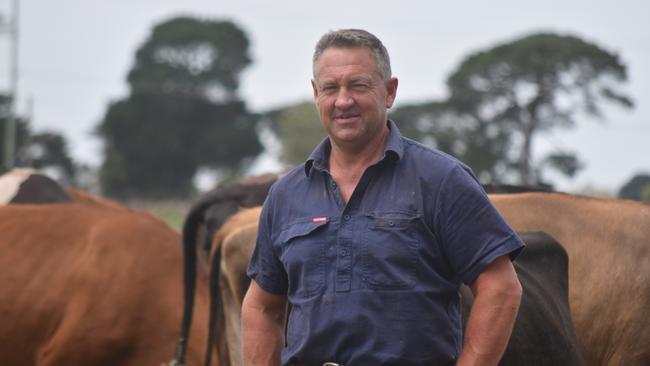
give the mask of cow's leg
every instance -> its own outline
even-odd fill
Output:
[[[243,364],[241,350],[241,326],[240,322],[241,316],[241,302],[238,301],[237,295],[233,292],[232,281],[232,274],[228,272],[227,266],[222,265],[221,289],[222,311],[224,315],[224,322],[225,346],[227,347],[229,355],[229,361],[231,365],[236,366]]]

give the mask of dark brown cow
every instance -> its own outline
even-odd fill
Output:
[[[200,200],[193,205],[186,216],[182,230],[182,235],[184,266],[183,278],[185,289],[183,311],[183,320],[176,358],[182,359],[185,352],[183,341],[190,329],[190,323],[186,320],[191,319],[193,312],[193,301],[195,290],[194,286],[197,266],[207,270],[209,269],[211,246],[215,232],[222,226],[224,222],[240,208],[260,205],[264,200],[271,186],[278,178],[280,174],[269,174],[255,177],[243,179],[233,184],[218,187],[202,196]],[[209,328],[213,331],[209,341],[212,342],[213,338],[221,336],[214,333],[215,328],[213,323],[216,319],[210,319]],[[212,303],[210,313],[214,314],[221,303]],[[214,285],[210,290],[211,295],[218,292],[218,288]],[[218,271],[219,266],[213,266],[213,271]],[[206,355],[206,364],[209,363],[209,355]],[[210,273],[210,276],[218,276],[218,273]],[[224,341],[223,336],[216,341]],[[218,256],[221,251],[217,251]],[[227,356],[221,355],[222,358]]]
[[[567,275],[567,255],[561,246],[548,235],[541,233],[525,233],[521,236],[525,241],[527,246],[514,265],[524,289],[521,308],[507,349],[500,365],[505,366],[537,366],[578,365],[582,362],[568,304]],[[218,342],[222,356],[220,365],[241,365],[241,333],[240,321],[242,301],[250,281],[244,273],[253,250],[257,229],[260,208],[252,208],[240,211],[225,223],[215,236],[213,248],[221,251],[219,286],[222,306],[218,309],[217,317],[223,320],[217,332],[225,337]],[[464,321],[473,301],[469,288],[462,286]]]
[[[571,318],[568,296],[568,255],[560,244],[545,233],[537,232],[519,233],[526,244],[526,248],[516,259],[514,266],[521,284],[524,290],[522,300],[511,337],[500,363],[501,366],[512,366],[525,365],[529,366],[576,365],[582,364],[578,341]],[[474,300],[469,287],[461,286],[463,321],[464,325]]]
[[[512,227],[519,231],[543,231],[554,237],[564,246],[569,256],[569,296],[572,315],[586,365],[650,365],[650,206],[630,201],[588,198],[556,193],[527,193],[507,195],[492,195],[491,200]]]
[[[179,235],[165,224],[150,215],[120,207],[112,208],[100,205],[68,203],[40,205],[7,205],[0,208],[0,364],[10,366],[98,365],[125,366],[160,365],[170,359],[177,339],[182,314],[180,301],[183,293],[183,285],[180,279],[182,258]],[[207,339],[207,273],[201,272],[197,282],[196,308],[188,357],[191,365],[198,365],[202,360]]]
[[[262,204],[271,186],[281,174],[267,174],[243,179],[234,183],[217,187],[203,195],[190,209],[185,219],[183,231],[183,242],[199,250],[203,265],[207,263],[206,255],[209,251],[214,235],[227,219],[241,208],[258,206]]]

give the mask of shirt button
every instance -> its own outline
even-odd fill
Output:
[[[344,216],[344,220],[349,221],[351,217],[349,217],[351,216],[347,214],[345,215]]]
[[[346,249],[341,249],[339,252],[341,256],[347,256],[348,254],[348,250]]]

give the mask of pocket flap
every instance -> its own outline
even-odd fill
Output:
[[[329,217],[322,217],[317,218],[298,221],[293,223],[280,234],[279,239],[280,243],[286,243],[292,240],[292,239],[308,235],[320,227],[324,226],[330,221]]]
[[[372,212],[365,215],[372,220],[370,227],[373,228],[382,228],[403,227],[408,226],[419,218],[419,215],[412,213],[394,212],[378,213]]]

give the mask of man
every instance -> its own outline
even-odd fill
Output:
[[[348,366],[385,365],[496,365],[506,346],[519,307],[521,288],[511,262],[524,245],[497,213],[468,167],[452,158],[401,136],[394,122],[387,119],[387,111],[395,100],[398,82],[391,74],[388,53],[379,39],[364,30],[341,30],[325,34],[317,44],[313,59],[313,94],[327,137],[313,152],[306,163],[290,172],[272,187],[261,214],[257,243],[247,272],[252,281],[242,308],[243,349],[245,365],[322,365],[327,362]],[[470,285],[475,297],[463,345],[458,291],[461,281]]]

